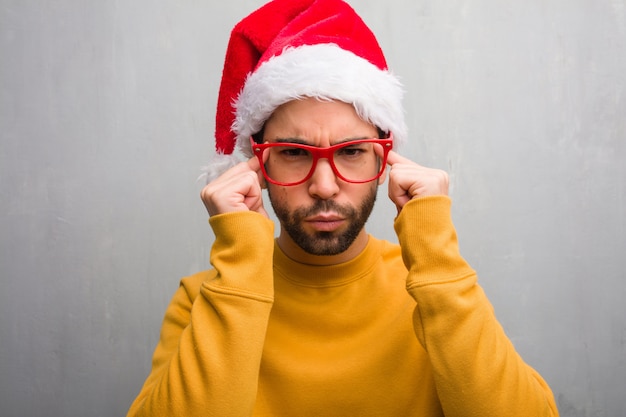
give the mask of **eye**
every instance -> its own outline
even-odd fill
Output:
[[[288,158],[295,158],[308,157],[310,153],[306,150],[301,148],[295,147],[290,147],[284,146],[286,147],[277,147],[277,150],[279,154],[283,157]]]
[[[368,150],[367,148],[361,145],[353,145],[349,146],[343,147],[336,151],[336,155],[338,156],[349,157],[357,157],[365,154],[369,151]]]

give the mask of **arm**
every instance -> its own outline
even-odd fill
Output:
[[[193,416],[197,415],[236,416],[251,415],[256,397],[259,369],[268,320],[273,300],[273,272],[272,268],[274,241],[273,223],[266,217],[260,199],[260,186],[253,166],[244,163],[237,166],[203,190],[202,197],[211,215],[210,222],[216,237],[211,253],[211,260],[214,270],[184,280],[167,310],[162,328],[160,341],[154,353],[152,370],[141,391],[129,410],[128,416]]]
[[[476,274],[460,255],[450,212],[451,201],[447,196],[448,178],[446,173],[422,167],[392,152],[389,159],[390,166],[389,196],[396,205],[399,213],[395,226],[400,242],[404,262],[408,270],[407,289],[417,303],[414,319],[415,334],[428,354],[432,366],[438,394],[446,416],[464,416],[469,414],[484,416],[559,416],[551,390],[539,374],[526,364],[518,354],[496,319],[491,305],[477,282]]]
[[[194,289],[183,284],[176,293],[166,313],[159,342],[153,358],[153,369],[129,411],[128,416],[152,416],[157,415],[180,416],[206,415],[225,416],[251,415],[256,395],[260,362],[273,295],[272,259],[273,255],[273,223],[253,213],[238,213],[211,218],[211,223],[217,235],[210,258],[216,270],[202,276],[197,296],[193,295]]]
[[[459,254],[455,232],[450,219],[450,199],[442,196],[414,200],[404,207],[395,224],[400,241],[404,260],[409,271],[407,289],[417,302],[414,323],[416,335],[428,354],[433,368],[438,393],[446,416],[465,416],[470,411],[481,416],[559,416],[550,389],[540,375],[526,364],[515,350],[496,319],[486,295],[477,283],[476,275]]]

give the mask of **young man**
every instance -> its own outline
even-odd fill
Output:
[[[420,166],[390,150],[396,142],[406,140],[399,83],[388,70],[375,38],[350,7],[340,0],[276,0],[247,17],[234,28],[228,49],[218,104],[216,138],[221,159],[231,159],[235,144],[250,158],[227,169],[214,160],[212,177],[225,170],[201,192],[216,236],[211,255],[212,269],[184,279],[166,313],[151,372],[128,414],[134,416],[498,416],[558,416],[550,387],[519,356],[498,323],[474,272],[460,255],[450,215],[447,174]],[[377,189],[385,181],[398,213],[395,223],[399,246],[369,236],[363,227],[373,207]],[[264,187],[281,225],[277,239],[261,197]]]

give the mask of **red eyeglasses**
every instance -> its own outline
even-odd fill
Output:
[[[271,183],[282,186],[293,186],[303,183],[312,177],[319,159],[323,158],[327,159],[335,175],[343,181],[351,183],[366,183],[377,179],[382,175],[386,167],[388,154],[394,145],[391,133],[389,138],[385,139],[376,138],[353,140],[323,148],[298,143],[286,142],[267,143],[259,144],[250,139],[252,148],[259,161],[264,178]],[[381,145],[383,149],[383,154],[382,158],[377,155],[374,149],[375,144]]]

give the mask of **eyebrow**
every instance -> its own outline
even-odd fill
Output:
[[[311,146],[315,146],[302,139],[298,138],[276,138],[274,143],[297,144]],[[359,140],[368,139],[373,139],[377,137],[363,136],[365,137],[348,138],[342,139],[330,145],[332,146],[340,144],[347,143]]]
[[[307,145],[311,145],[305,141],[301,139],[295,138],[278,138],[275,141],[275,143],[298,144]]]

